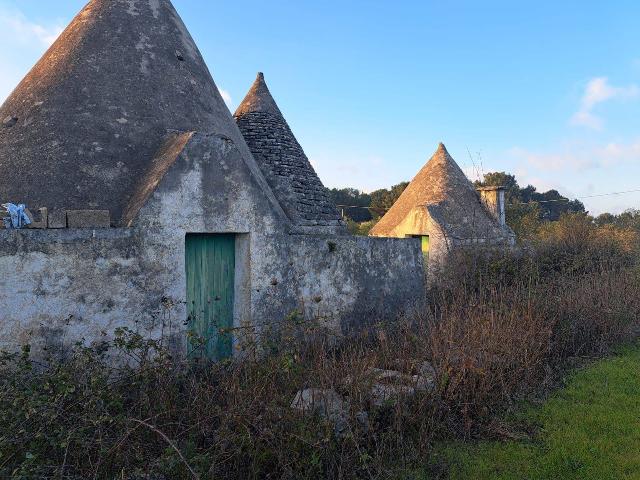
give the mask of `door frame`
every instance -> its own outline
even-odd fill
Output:
[[[251,277],[251,243],[253,235],[245,231],[185,231],[181,246],[183,251],[181,258],[184,263],[182,270],[184,277],[181,283],[184,290],[185,308],[184,318],[186,323],[188,317],[186,265],[186,236],[193,234],[233,234],[235,238],[235,260],[234,283],[233,328],[237,334],[232,335],[232,357],[242,355],[242,347],[249,341],[255,341],[256,337],[252,320],[251,295],[252,282]],[[186,333],[190,330],[185,322],[185,335],[183,335],[183,351],[188,354],[189,348],[189,343]]]

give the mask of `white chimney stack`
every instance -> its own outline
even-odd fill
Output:
[[[477,189],[480,195],[481,202],[488,211],[494,217],[501,227],[506,226],[505,201],[505,188],[501,186],[490,186],[486,187],[481,187]]]

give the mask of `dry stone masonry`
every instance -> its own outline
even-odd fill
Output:
[[[283,208],[294,224],[302,226],[312,226],[344,227],[341,217],[323,185],[268,90],[263,74],[259,73],[253,86],[235,114],[236,121],[253,155]]]
[[[235,352],[269,332],[293,313],[340,336],[365,327],[368,321],[390,320],[424,306],[426,264],[431,277],[437,260],[458,244],[511,242],[514,234],[492,214],[442,145],[372,232],[378,238],[352,237],[260,75],[232,118],[196,45],[170,0],[91,0],[0,107],[0,203],[24,204],[30,209],[31,229],[0,229],[0,349],[18,350],[25,343],[42,350],[81,342],[101,341],[120,326],[131,328],[151,338],[164,338],[176,353],[188,353],[187,340],[194,331],[189,292],[223,290],[234,293],[223,314]],[[413,376],[387,371],[372,371],[371,402],[384,403],[433,387],[428,375]],[[233,239],[223,263],[213,247],[204,253],[202,263],[187,259],[187,237],[204,235],[211,242]],[[220,332],[203,299],[198,313],[207,332]],[[216,271],[216,282],[198,268],[205,266]]]

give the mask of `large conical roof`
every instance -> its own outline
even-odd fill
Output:
[[[344,228],[340,215],[332,201],[327,190],[323,185],[281,113],[266,84],[262,73],[258,73],[257,78],[243,101],[234,114],[238,125],[256,161],[260,167],[280,204],[294,225],[305,227],[334,227],[340,230]]]
[[[373,228],[370,233],[375,236],[393,236],[393,231],[407,216],[414,207],[430,207],[429,211],[444,231],[445,235],[459,239],[466,239],[500,237],[504,234],[498,224],[483,207],[477,192],[472,184],[445,148],[444,144],[440,143],[435,153],[410,183],[395,203]]]
[[[248,153],[240,134],[216,87],[195,43],[169,0],[92,0],[76,17],[0,108],[0,200],[26,203],[30,207],[77,209],[110,209],[112,219],[119,219],[139,177],[147,170],[167,130],[214,132],[232,137]]]

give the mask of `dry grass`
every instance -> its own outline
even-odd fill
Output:
[[[339,345],[315,333],[311,342],[300,341],[309,327],[295,318],[284,324],[277,343],[268,343],[269,354],[250,356],[243,363],[185,364],[169,357],[157,344],[127,330],[120,331],[112,344],[89,348],[77,347],[70,361],[39,368],[27,355],[5,355],[0,380],[0,475],[21,478],[146,478],[217,478],[388,478],[398,469],[424,459],[434,438],[463,438],[484,434],[502,409],[515,400],[539,392],[567,358],[577,355],[600,355],[635,332],[640,311],[640,284],[629,246],[613,238],[606,259],[594,245],[578,248],[584,237],[563,238],[562,231],[545,240],[531,254],[452,258],[449,281],[430,293],[430,307],[409,318],[379,324]],[[371,406],[369,368],[395,369],[413,374],[424,360],[432,362],[438,372],[436,389],[378,409]],[[347,434],[335,436],[333,425],[320,418],[301,415],[289,407],[296,392],[304,387],[333,388],[349,401]],[[130,366],[116,369],[111,361],[114,354],[137,358]],[[361,411],[369,411],[368,429],[357,419]]]

